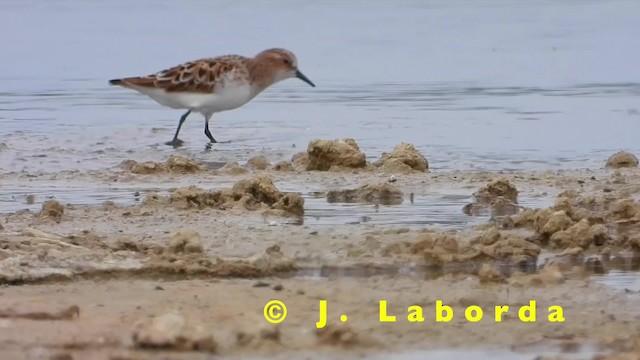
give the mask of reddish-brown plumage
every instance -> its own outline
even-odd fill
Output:
[[[150,75],[112,80],[111,84],[116,85],[163,89],[167,92],[213,93],[227,82],[240,81],[247,81],[261,89],[268,87],[275,81],[279,72],[296,69],[297,63],[295,56],[289,51],[282,49],[268,49],[251,58],[238,55],[227,55],[211,58],[204,58],[184,63]]]

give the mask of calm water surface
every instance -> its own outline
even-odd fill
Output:
[[[2,151],[2,171],[51,171],[112,166],[127,158],[158,159],[176,151],[161,144],[171,138],[181,111],[163,108],[144,96],[126,90],[107,86],[108,78],[148,74],[191,59],[228,53],[251,55],[267,47],[286,47],[297,53],[301,69],[318,85],[315,89],[296,79],[278,84],[241,109],[215,115],[212,132],[218,140],[231,142],[216,145],[214,152],[204,153],[203,119],[196,113],[186,123],[182,137],[187,145],[179,151],[204,159],[245,160],[248,153],[267,150],[286,158],[315,138],[354,137],[373,159],[402,141],[412,142],[427,155],[434,169],[522,170],[536,168],[600,167],[609,154],[620,149],[640,151],[637,135],[640,131],[640,52],[637,43],[640,1],[326,1],[313,3],[304,1],[7,1],[0,2],[0,23],[3,51],[0,69],[0,141],[9,148]]]
[[[0,69],[0,170],[4,173],[31,173],[112,168],[125,159],[162,160],[174,152],[207,161],[246,161],[252,154],[265,153],[275,162],[305,148],[310,139],[354,137],[372,161],[402,141],[413,143],[428,157],[433,171],[456,169],[499,171],[541,169],[600,168],[611,153],[623,149],[640,153],[640,48],[636,47],[640,1],[326,1],[313,3],[305,1],[6,1],[0,2],[0,32],[4,49]],[[298,55],[300,68],[318,85],[315,89],[296,79],[277,84],[240,109],[215,115],[212,132],[222,142],[206,153],[202,116],[193,113],[180,134],[187,144],[178,151],[162,144],[172,137],[181,111],[164,108],[144,96],[124,89],[106,86],[108,79],[150,73],[196,58],[231,53],[250,55],[273,46],[289,48]],[[416,200],[416,204],[387,208],[382,216],[369,207],[354,205],[327,205],[325,201],[308,197],[309,221],[323,224],[364,222],[430,224],[467,223],[459,209],[469,200],[463,194],[446,194],[441,198]],[[6,212],[25,207],[24,196],[35,193],[74,203],[92,203],[108,200],[131,201],[135,189],[55,182],[48,186],[5,181],[0,203]],[[524,199],[525,205],[545,205]],[[306,193],[321,189],[296,189]]]

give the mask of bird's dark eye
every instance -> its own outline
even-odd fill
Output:
[[[291,65],[291,61],[290,60],[285,58],[284,60],[283,58],[283,63],[286,65]]]

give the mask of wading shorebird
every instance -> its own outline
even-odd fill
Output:
[[[204,132],[212,144],[216,142],[209,129],[209,123],[214,113],[235,109],[244,105],[273,84],[289,78],[299,78],[315,88],[314,83],[299,70],[296,56],[290,51],[280,48],[273,48],[262,51],[252,58],[239,55],[227,55],[190,61],[150,75],[109,80],[109,83],[134,90],[149,97],[161,105],[176,109],[188,109],[180,118],[173,140],[165,144],[177,147],[184,143],[178,137],[181,127],[190,113],[195,112],[202,114],[205,119]]]

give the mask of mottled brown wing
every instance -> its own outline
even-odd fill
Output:
[[[121,79],[119,82],[125,85],[130,85],[142,87],[159,88],[166,90],[168,92],[186,92],[209,93],[214,92],[217,84],[225,75],[235,69],[240,70],[235,72],[236,76],[240,76],[242,72],[242,67],[247,58],[237,55],[229,55],[215,58],[207,58],[189,62],[170,68],[148,76]]]

